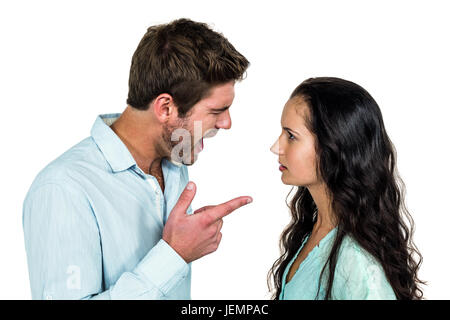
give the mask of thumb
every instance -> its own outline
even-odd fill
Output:
[[[186,214],[186,212],[195,196],[196,192],[196,186],[194,182],[189,182],[181,194],[177,202],[173,208],[171,214],[180,215]]]

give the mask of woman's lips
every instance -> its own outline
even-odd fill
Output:
[[[287,167],[284,166],[280,164],[279,170],[282,171],[287,170]]]

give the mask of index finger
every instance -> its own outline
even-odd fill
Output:
[[[226,216],[233,212],[235,210],[247,204],[251,203],[253,199],[250,197],[246,196],[242,196],[242,197],[235,198],[219,205],[217,205],[211,213],[211,217],[212,217],[214,221],[221,219]]]

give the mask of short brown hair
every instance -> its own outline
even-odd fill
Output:
[[[206,96],[213,86],[233,80],[242,80],[245,72],[249,65],[249,61],[233,47],[223,35],[210,29],[207,24],[197,22],[187,19],[179,19],[167,24],[157,25],[149,27],[146,33],[140,42],[132,58],[129,81],[129,88],[127,104],[137,109],[144,110],[148,109],[149,105],[159,94],[166,93],[170,94],[178,108],[179,117],[184,117],[192,107],[196,103]]]

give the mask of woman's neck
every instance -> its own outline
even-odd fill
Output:
[[[323,183],[308,187],[308,189],[317,207],[317,218],[313,228],[313,233],[330,232],[336,225],[336,221],[335,216],[333,212],[331,204],[331,200],[326,191],[325,185]]]

